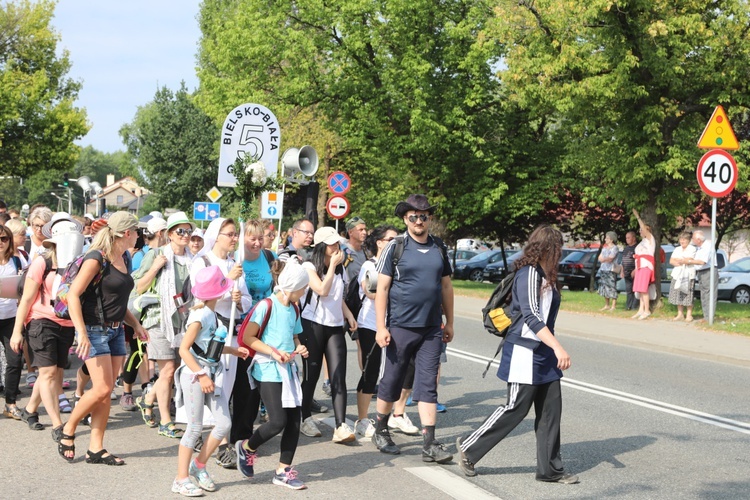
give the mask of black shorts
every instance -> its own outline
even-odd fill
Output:
[[[67,365],[68,353],[74,341],[74,327],[64,327],[48,319],[32,319],[27,326],[27,340],[30,352],[34,365],[38,367],[45,367],[56,366],[63,369]]]

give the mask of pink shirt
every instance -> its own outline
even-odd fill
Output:
[[[32,319],[47,319],[65,327],[73,327],[73,321],[59,318],[56,316],[50,302],[54,297],[52,294],[52,289],[57,273],[53,268],[49,273],[43,285],[42,284],[42,279],[45,269],[45,258],[35,258],[30,265],[27,275],[27,278],[44,287],[44,303],[42,303],[40,295],[36,296],[25,322],[27,324]]]

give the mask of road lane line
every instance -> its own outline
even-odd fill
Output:
[[[440,467],[433,466],[431,467],[413,467],[405,468],[406,471],[416,476],[432,486],[440,490],[456,500],[500,500],[498,497],[479,487],[467,480]]]
[[[729,430],[750,435],[750,423],[743,422],[714,415],[660,401],[575,380],[565,377],[561,382],[564,386],[636,405],[666,413]],[[492,358],[448,347],[446,352],[458,358],[485,365]],[[493,360],[491,364],[495,367],[499,366],[499,360]]]

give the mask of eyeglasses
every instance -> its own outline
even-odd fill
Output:
[[[41,231],[44,226],[44,224],[32,224],[32,229],[35,230]]]
[[[314,234],[313,232],[298,228],[298,229],[295,230],[311,236]]]
[[[11,239],[7,236],[0,236],[0,242],[4,243],[8,243],[10,240]]]
[[[174,231],[177,235],[183,237],[188,236],[193,232],[189,229],[183,228],[179,228]]]
[[[414,223],[418,220],[425,222],[429,219],[429,216],[425,214],[420,214],[418,215],[410,215],[407,217],[409,221],[409,222]]]
[[[226,236],[231,239],[239,238],[240,234],[236,232],[232,232],[230,233],[220,233],[218,234]]]

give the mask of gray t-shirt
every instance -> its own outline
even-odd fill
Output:
[[[348,242],[341,244],[342,250],[345,251],[347,258],[345,261],[345,267],[350,283],[352,280],[356,281],[359,275],[359,272],[362,266],[367,259],[363,248],[358,251],[354,250]]]

